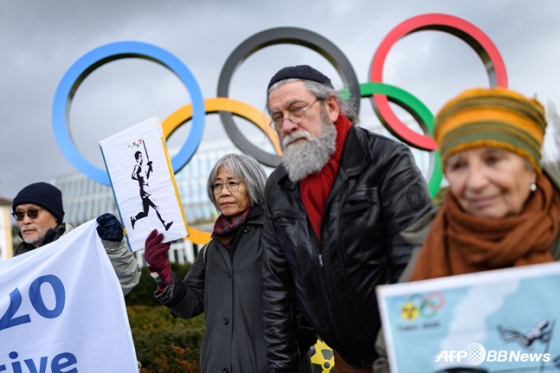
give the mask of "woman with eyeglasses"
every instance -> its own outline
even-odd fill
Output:
[[[442,204],[410,226],[401,235],[410,242],[418,244],[401,278],[401,282],[416,281],[551,262],[560,260],[560,176],[558,166],[541,162],[541,150],[547,125],[544,108],[538,101],[501,87],[468,89],[448,102],[437,114],[434,127],[435,139],[440,149],[445,175],[450,185]],[[382,334],[380,334],[376,346],[381,357],[374,363],[374,373],[390,372],[386,356],[386,350]],[[483,367],[463,367],[453,364],[454,368],[444,369],[437,373],[450,373],[485,372]],[[503,331],[498,327],[485,338],[504,338]]]
[[[263,169],[253,158],[244,155],[228,154],[220,159],[210,172],[207,184],[208,196],[220,214],[215,223],[211,241],[200,252],[183,281],[171,271],[168,259],[169,243],[161,243],[163,236],[154,229],[146,240],[145,257],[151,272],[158,272],[160,280],[155,294],[158,301],[169,308],[173,315],[185,318],[191,318],[204,312],[206,329],[200,349],[201,372],[268,372],[268,367],[264,342],[261,311],[262,293],[262,255],[261,234],[263,223],[264,188],[267,177]]]

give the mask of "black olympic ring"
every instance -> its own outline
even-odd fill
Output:
[[[263,31],[250,37],[243,42],[231,53],[223,67],[219,77],[217,93],[218,97],[228,98],[230,81],[234,73],[241,63],[254,53],[268,46],[279,44],[293,44],[306,47],[317,52],[328,60],[340,75],[345,85],[349,88],[351,101],[358,113],[360,108],[360,86],[353,68],[349,61],[339,48],[323,36],[305,29],[289,27],[281,27]],[[225,130],[232,142],[242,151],[253,156],[259,162],[272,167],[278,166],[281,162],[281,157],[264,151],[248,141],[235,124],[232,113],[220,110],[219,114]]]

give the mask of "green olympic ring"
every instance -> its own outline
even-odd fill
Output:
[[[399,105],[415,118],[425,133],[433,137],[434,116],[428,108],[417,98],[403,89],[387,84],[370,82],[360,84],[360,94],[362,98],[373,96],[373,94],[382,94],[388,97],[389,101]],[[439,150],[430,151],[430,168],[428,172],[428,188],[433,199],[438,191],[443,178],[441,158]],[[349,91],[345,89],[341,91],[341,95],[344,99],[349,97]],[[422,148],[411,145],[418,149]]]

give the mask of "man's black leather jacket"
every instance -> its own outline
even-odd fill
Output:
[[[265,190],[266,198],[264,232],[265,257],[263,271],[264,290],[263,299],[264,328],[270,372],[293,372],[299,355],[306,352],[299,350],[295,317],[300,312],[320,338],[332,348],[338,351],[346,362],[357,367],[371,367],[376,355],[374,345],[380,325],[375,289],[376,285],[396,282],[408,261],[413,247],[402,239],[399,233],[431,208],[431,200],[426,183],[418,168],[408,147],[400,143],[353,126],[347,137],[338,174],[327,201],[322,221],[320,244],[314,232],[303,205],[298,184],[290,182],[284,167],[280,165],[269,178]]]

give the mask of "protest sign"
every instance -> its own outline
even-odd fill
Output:
[[[188,236],[187,224],[163,135],[160,121],[156,116],[147,120],[128,128],[100,142],[102,153],[108,172],[121,220],[125,226],[129,245],[133,251],[144,250],[145,240],[151,231],[155,229],[164,234],[164,243]]]
[[[0,373],[57,373],[102,372],[134,373],[138,371],[135,351],[121,288],[115,272],[96,232],[96,222],[92,220],[73,230],[56,241],[14,258],[0,262]]]
[[[529,372],[556,371],[560,366],[560,331],[558,323],[560,315],[560,262],[505,269],[408,283],[378,286],[377,292],[390,365],[392,373],[443,372]]]

